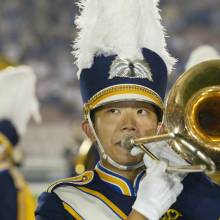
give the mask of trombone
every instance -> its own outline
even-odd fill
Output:
[[[220,59],[216,60],[212,60],[200,63],[183,73],[170,90],[165,106],[165,121],[168,131],[167,133],[153,136],[138,138],[127,137],[122,140],[123,146],[130,149],[134,146],[141,148],[145,153],[153,159],[159,160],[144,144],[165,140],[170,142],[171,147],[184,159],[192,165],[187,166],[173,167],[168,167],[168,171],[187,172],[204,172],[207,174],[211,174],[220,170]]]

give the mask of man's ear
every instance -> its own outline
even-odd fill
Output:
[[[166,133],[167,129],[166,131],[166,127],[164,123],[160,122],[159,122],[157,126],[157,132],[155,133],[160,134]]]
[[[92,142],[96,141],[95,137],[91,128],[89,124],[88,120],[84,120],[81,125],[83,131],[86,135]]]

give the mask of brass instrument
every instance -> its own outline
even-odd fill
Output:
[[[210,175],[214,181],[220,184],[220,102],[220,59],[200,63],[183,73],[178,79],[170,91],[165,106],[165,121],[168,131],[167,133],[154,136],[151,136],[134,139],[127,137],[123,140],[122,140],[124,147],[131,148],[135,145],[138,146],[153,159],[159,160],[156,155],[149,151],[144,144],[161,141],[162,140],[169,140],[172,147],[180,156],[191,164],[191,166],[181,166],[177,167],[171,166],[167,167],[169,171],[188,172],[204,172]],[[84,166],[83,171],[85,168],[85,162],[92,144],[82,145],[78,157],[76,165],[78,173],[83,172],[78,170],[78,165]]]
[[[75,173],[77,174],[81,174],[85,171],[94,169],[95,166],[99,159],[98,152],[95,146],[90,140],[86,138],[84,140],[79,148],[79,151],[75,159],[75,167],[74,165]]]
[[[165,134],[134,139],[130,138],[123,140],[125,146],[130,147],[134,145],[138,146],[154,159],[157,159],[143,144],[165,140],[169,140],[173,149],[180,154],[182,158],[189,162],[193,166],[184,167],[180,167],[179,170],[184,170],[187,172],[204,172],[208,174],[213,173],[220,170],[220,59],[216,60],[212,60],[200,63],[183,73],[171,89],[166,102],[165,113],[165,123],[169,132]],[[178,172],[178,166],[176,170]]]
[[[83,173],[86,169],[86,163],[89,151],[90,151],[92,144],[90,140],[89,139],[85,139],[82,143],[79,149],[79,152],[76,158],[75,171],[78,175],[79,174]]]

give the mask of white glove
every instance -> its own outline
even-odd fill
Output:
[[[181,158],[181,156],[174,151],[169,145],[166,141],[162,141],[158,142],[150,143],[146,145],[149,150],[158,157],[158,158],[167,160],[169,161],[169,165],[180,165],[178,166],[184,165],[188,165],[188,164],[185,160]],[[131,151],[131,155],[135,156],[139,154],[142,154],[143,152],[140,148],[136,147],[134,147]],[[149,157],[146,155],[145,163],[146,167],[150,167],[153,160]]]
[[[137,198],[132,208],[139,212],[150,220],[158,220],[169,208],[176,200],[177,196],[182,192],[183,186],[179,177],[177,176],[171,176],[166,172],[167,164],[163,161],[155,161],[150,168],[147,169],[147,175],[143,179],[140,184],[139,190],[138,191]]]

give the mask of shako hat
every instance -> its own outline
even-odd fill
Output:
[[[161,117],[163,110],[163,101],[167,87],[168,75],[171,71],[176,61],[167,51],[166,46],[164,28],[160,22],[161,18],[159,14],[158,0],[113,0],[109,1],[103,0],[81,0],[78,4],[80,8],[80,14],[76,19],[75,23],[79,31],[78,36],[74,43],[74,49],[73,53],[76,58],[76,64],[78,68],[78,75],[80,82],[81,93],[84,105],[84,114],[86,117],[88,113],[99,106],[112,102],[132,100],[141,101],[151,103],[156,106]]]

